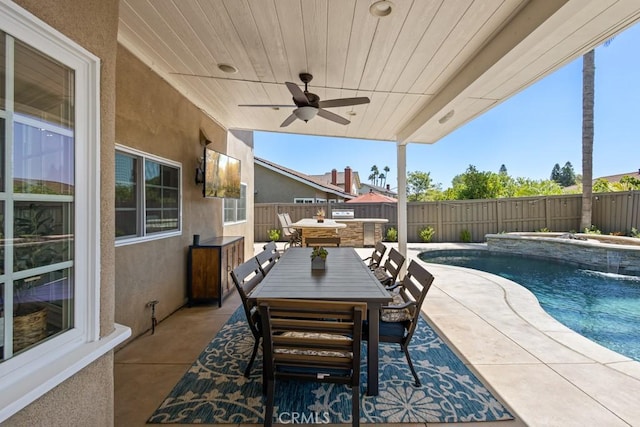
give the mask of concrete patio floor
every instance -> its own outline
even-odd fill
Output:
[[[640,363],[606,349],[569,330],[545,313],[530,292],[508,280],[482,272],[428,263],[428,268],[436,278],[424,305],[423,310],[429,322],[467,365],[515,416],[516,420],[491,423],[464,423],[465,426],[503,427],[528,426],[640,426],[640,406],[636,403],[640,392]],[[223,306],[200,306],[181,309],[159,324],[154,335],[148,333],[134,340],[115,354],[115,426],[142,426],[241,302],[235,292],[224,301]],[[408,257],[413,260],[423,250],[469,247],[462,244],[409,244]],[[370,255],[372,249],[356,249],[363,258]],[[262,242],[254,246],[261,250]]]

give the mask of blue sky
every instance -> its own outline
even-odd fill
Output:
[[[576,174],[581,174],[582,59],[579,58],[432,145],[409,144],[407,148],[407,171],[429,172],[434,183],[440,183],[443,189],[450,188],[452,177],[465,171],[471,163],[482,171],[497,171],[504,163],[510,176],[537,179],[548,179],[554,165],[571,161]],[[636,25],[613,39],[608,46],[597,47],[595,55],[596,75],[593,177],[636,171],[640,168],[640,60],[637,49],[640,44],[640,25]],[[393,189],[397,186],[396,161],[396,145],[390,142],[255,132],[255,155],[309,175],[326,173],[335,167],[339,172],[347,166],[358,172],[362,181],[367,181],[372,165],[377,165],[380,170],[389,165],[388,182]],[[324,150],[314,150],[314,144],[320,139]]]

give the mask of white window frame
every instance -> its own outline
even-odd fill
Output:
[[[100,59],[67,37],[12,2],[0,0],[0,30],[55,59],[73,70],[75,75],[75,170],[74,231],[75,235],[74,272],[74,327],[0,364],[0,423],[7,419],[111,350],[131,335],[131,329],[117,324],[103,336],[100,336],[100,269],[101,265],[100,242],[100,110]],[[7,115],[7,130],[12,128],[13,116],[10,111]],[[13,85],[12,76],[8,76],[8,84]],[[10,130],[5,135],[12,136]]]
[[[140,229],[138,236],[128,236],[116,239],[115,243],[116,247],[155,240],[182,235],[182,215],[183,203],[182,164],[177,162],[119,144],[116,144],[116,151],[131,155],[143,160],[140,166],[137,178],[142,180],[138,183],[139,193],[140,197],[137,198],[137,219]],[[144,191],[145,186],[144,171],[144,160],[148,160],[169,166],[177,168],[179,180],[178,188],[179,194],[178,229],[169,231],[146,234],[145,220],[146,216],[146,211]]]
[[[301,204],[310,204],[315,203],[315,198],[300,198],[296,197],[295,199],[294,197],[294,203]]]
[[[228,226],[247,222],[247,197],[248,185],[241,182],[241,195],[244,188],[245,212],[245,218],[241,220],[237,220],[238,215],[237,202],[240,199],[228,198],[223,199],[222,213],[223,223],[224,226]],[[225,221],[225,211],[227,207],[227,204],[233,204],[234,216],[235,220],[231,221]]]

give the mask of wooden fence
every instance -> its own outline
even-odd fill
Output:
[[[483,242],[485,234],[522,231],[538,231],[545,228],[551,231],[561,232],[578,231],[581,217],[581,194],[570,195],[527,197],[503,199],[465,200],[430,202],[411,202],[407,204],[408,242],[420,242],[419,231],[426,226],[431,226],[436,230],[432,242],[460,242],[460,232],[468,229],[474,242]],[[254,237],[256,241],[268,241],[268,229],[281,229],[276,213],[289,212],[293,221],[313,217],[319,208],[323,208],[330,219],[332,210],[354,209],[355,218],[385,218],[389,221],[384,230],[393,227],[397,229],[397,209],[395,203],[362,203],[300,204],[267,203],[255,205],[254,226]],[[640,191],[600,193],[593,196],[592,223],[605,234],[616,233],[629,234],[632,227],[640,228]]]

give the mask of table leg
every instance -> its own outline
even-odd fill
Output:
[[[367,316],[368,318],[368,343],[367,364],[368,368],[367,377],[367,395],[374,396],[378,395],[379,357],[378,358],[379,337],[379,313],[380,307],[376,304],[369,304]]]

